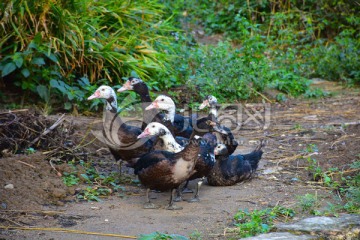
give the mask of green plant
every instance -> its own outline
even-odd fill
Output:
[[[34,148],[30,147],[26,149],[25,152],[26,154],[31,155],[29,154],[34,154],[36,151]]]
[[[320,215],[320,214],[319,210],[315,209],[318,208],[320,206],[318,198],[318,196],[313,194],[306,194],[303,196],[299,196],[298,199],[299,203],[298,203],[301,209],[301,211],[310,213],[311,214],[316,215]]]
[[[152,232],[154,233],[146,234],[141,234],[138,238],[138,240],[190,240],[186,237],[181,235],[175,234],[169,234],[157,232]]]
[[[310,175],[311,174],[313,180],[315,181],[320,180],[322,175],[323,175],[323,171],[321,167],[318,164],[317,160],[309,156],[307,159],[308,164],[309,164],[306,168],[307,172],[308,170]]]
[[[240,237],[243,238],[253,236],[262,233],[268,232],[272,228],[275,221],[283,217],[286,220],[295,216],[295,211],[291,209],[280,206],[276,206],[273,208],[268,208],[261,210],[255,210],[251,212],[244,210],[240,210],[235,214],[234,218],[236,222],[235,224],[236,228],[233,230],[237,232],[239,238]]]
[[[81,200],[92,201],[101,201],[100,197],[102,196],[106,196],[112,193],[111,189],[103,187],[94,186],[94,187],[89,186],[84,189],[80,191],[81,192],[77,194],[77,198]]]
[[[64,172],[62,177],[63,179],[64,184],[67,186],[73,186],[79,184],[80,180],[75,173],[70,173]]]
[[[308,144],[306,147],[306,148],[305,152],[310,153],[318,152],[318,148],[316,144]],[[316,159],[315,162],[313,163],[316,163]]]
[[[189,235],[190,240],[201,240],[203,239],[202,236],[201,232],[200,232],[196,230],[197,231],[195,231]]]

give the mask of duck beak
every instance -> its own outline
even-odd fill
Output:
[[[152,102],[149,106],[148,105],[145,109],[145,110],[149,110],[158,108],[159,107],[157,101]]]
[[[100,91],[96,90],[98,91],[94,91],[96,92],[89,97],[88,98],[87,100],[91,100],[96,98],[100,98]]]
[[[199,107],[200,110],[208,106],[209,106],[209,104],[208,100],[204,100],[200,106]]]
[[[228,135],[227,131],[224,129],[223,128],[223,127],[216,122],[209,120],[208,119],[206,123],[213,128],[213,130],[222,134],[227,135]]]
[[[122,92],[130,90],[133,90],[133,86],[132,86],[130,81],[128,79],[123,85],[122,87],[117,90],[117,92]]]
[[[138,139],[143,138],[144,138],[150,135],[150,133],[148,129],[146,127],[145,129],[141,134],[137,136]]]

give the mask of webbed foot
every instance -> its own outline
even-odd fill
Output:
[[[143,208],[146,209],[157,209],[161,207],[153,203],[149,202],[145,203],[144,202]]]
[[[182,210],[183,208],[184,207],[179,207],[173,204],[171,205],[170,205],[165,209],[170,210]]]

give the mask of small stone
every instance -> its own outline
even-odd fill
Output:
[[[7,189],[14,189],[14,185],[12,184],[7,184],[7,186],[6,184],[4,188]]]
[[[52,195],[57,198],[62,198],[66,196],[66,191],[62,189],[55,188],[53,191]]]
[[[107,219],[105,219],[105,222],[109,222],[109,220]]]

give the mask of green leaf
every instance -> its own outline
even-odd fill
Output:
[[[30,71],[29,70],[25,68],[26,69],[22,69],[21,71],[22,75],[26,78],[30,76]]]
[[[11,73],[15,70],[16,70],[16,66],[13,62],[9,62],[11,63],[8,63],[3,67],[1,76],[4,77]]]
[[[47,102],[50,100],[50,92],[48,88],[44,85],[38,85],[36,89],[37,91],[37,92],[41,98]]]
[[[58,61],[58,60],[55,54],[51,53],[48,55],[46,55],[49,59],[55,63],[59,62]]]
[[[39,65],[40,66],[45,65],[45,62],[43,58],[39,57],[37,58],[32,59],[31,63],[34,64]]]
[[[21,67],[23,64],[23,59],[21,55],[19,54],[15,54],[13,57],[13,62],[16,64],[17,68],[21,68]]]
[[[66,110],[70,110],[72,108],[72,104],[69,102],[65,102],[64,105],[64,109]],[[83,175],[82,173],[81,176]]]

